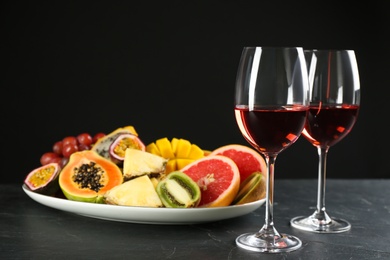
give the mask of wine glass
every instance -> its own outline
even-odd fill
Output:
[[[248,250],[271,253],[286,252],[292,251],[301,247],[302,243],[299,238],[287,234],[279,233],[274,226],[273,212],[274,200],[274,171],[277,155],[295,142],[301,134],[306,119],[308,108],[308,78],[304,54],[302,47],[245,47],[242,53],[237,74],[235,93],[235,115],[238,126],[246,141],[264,156],[267,166],[265,224],[258,232],[243,234],[236,238],[236,244],[240,247]]]
[[[305,50],[305,56],[307,60],[310,95],[310,106],[308,115],[303,132],[303,135],[317,150],[319,158],[317,204],[316,209],[312,215],[295,217],[290,222],[293,228],[319,233],[338,233],[350,230],[351,226],[349,222],[345,220],[331,217],[327,214],[325,207],[325,192],[326,170],[327,155],[330,147],[335,145],[348,135],[356,122],[360,105],[360,86],[358,68],[354,50]]]

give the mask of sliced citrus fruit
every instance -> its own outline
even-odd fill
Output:
[[[180,170],[190,177],[199,185],[201,192],[201,200],[199,203],[198,207],[218,207],[229,206],[233,201],[238,192],[240,184],[240,174],[237,166],[232,159],[220,155],[209,156],[196,160]]]
[[[204,152],[201,148],[187,140],[182,138],[173,138],[170,142],[168,138],[164,137],[155,141],[146,146],[146,151],[153,154],[161,156],[169,160],[167,163],[165,173],[168,174],[171,172],[179,170],[196,160],[204,157]]]
[[[235,162],[238,167],[240,173],[241,181],[242,182],[250,175],[255,172],[261,172],[266,177],[266,163],[263,157],[255,150],[247,146],[236,144],[231,144],[229,145],[223,146],[212,151],[209,155],[223,155],[230,158]]]

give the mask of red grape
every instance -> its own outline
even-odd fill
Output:
[[[73,155],[73,153],[78,151],[78,147],[77,144],[66,144],[66,145],[64,144],[62,152],[63,157],[68,158],[69,158],[72,153]]]
[[[63,147],[64,147],[69,144],[73,145],[77,145],[78,143],[77,138],[73,136],[67,136],[69,137],[65,137],[62,141],[63,143]]]
[[[69,159],[70,158],[63,157],[62,156],[60,165],[62,168],[68,163]]]
[[[78,144],[78,151],[89,150],[90,150],[91,147],[88,145],[82,144]]]
[[[80,134],[76,137],[78,142],[78,144],[82,144],[88,146],[90,146],[92,144],[93,140],[92,136],[90,134],[86,133],[81,133],[83,134]]]
[[[53,152],[61,156],[62,155],[63,143],[62,141],[57,141],[53,146],[52,151],[53,149]]]
[[[46,152],[41,156],[40,161],[41,165],[45,165],[52,162],[58,162],[62,167],[66,165],[69,160],[70,155],[78,151],[90,150],[93,144],[95,144],[98,139],[105,136],[106,134],[102,132],[97,133],[92,137],[89,133],[85,132],[75,136],[67,136],[61,140],[54,143],[52,148],[52,152]]]
[[[50,162],[50,163],[54,163],[54,162],[59,164],[60,166],[62,163],[62,158],[64,157],[55,157],[57,158],[53,158]]]
[[[96,134],[95,134],[93,138],[93,143],[94,145],[97,141],[99,139],[105,136],[105,133],[100,132]]]
[[[48,165],[46,164],[50,163],[57,158],[59,158],[59,155],[53,152],[47,152],[45,153],[41,156],[40,161],[41,165]]]

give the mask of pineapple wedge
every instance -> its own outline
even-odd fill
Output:
[[[161,200],[157,193],[154,185],[150,178],[146,175],[145,175],[126,182],[114,187],[105,193],[104,197],[105,203],[109,204],[125,206],[130,206],[153,207],[162,207],[163,205]]]
[[[145,175],[149,175],[149,177],[160,177],[165,171],[166,165],[169,160],[160,156],[144,151],[136,149],[131,148],[127,148],[125,152],[125,156],[123,164],[123,177],[127,180],[137,177]]]

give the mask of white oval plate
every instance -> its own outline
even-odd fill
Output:
[[[236,205],[224,207],[204,208],[163,208],[141,207],[119,206],[113,205],[89,203],[73,201],[65,199],[48,196],[33,192],[24,185],[22,187],[24,191],[30,198],[43,205],[60,210],[88,217],[113,221],[146,224],[165,224],[169,225],[194,224],[217,221],[245,215],[259,208],[266,201],[264,199],[241,205]]]

